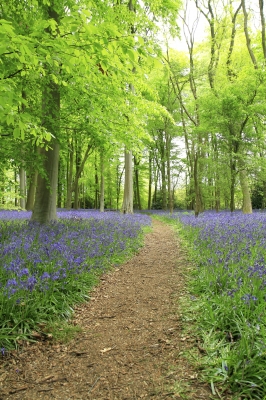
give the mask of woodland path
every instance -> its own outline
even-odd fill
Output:
[[[184,357],[184,351],[196,346],[196,338],[184,331],[182,319],[178,309],[178,301],[186,291],[184,274],[188,266],[185,255],[172,229],[161,222],[154,220],[152,231],[146,235],[145,244],[133,258],[118,268],[102,276],[101,283],[92,291],[90,301],[76,308],[73,323],[81,326],[83,331],[67,344],[55,344],[51,342],[40,342],[29,346],[12,355],[4,364],[0,365],[0,400],[62,400],[88,400],[178,399],[207,400],[213,398],[208,387],[198,381],[197,373]]]

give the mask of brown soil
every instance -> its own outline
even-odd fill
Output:
[[[76,308],[73,323],[82,326],[82,332],[67,344],[60,344],[47,341],[41,341],[12,353],[7,359],[2,359],[0,367],[0,399],[6,400],[71,399],[109,400],[124,399],[176,399],[207,400],[212,398],[208,386],[200,382],[196,371],[184,356],[184,352],[196,346],[195,337],[185,332],[178,305],[179,300],[186,293],[184,273],[188,266],[185,254],[171,228],[160,222],[154,220],[152,232],[146,235],[144,247],[130,260],[115,270],[104,275],[99,286],[92,291],[90,301]]]

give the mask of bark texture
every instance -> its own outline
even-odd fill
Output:
[[[42,102],[42,126],[52,135],[53,139],[49,142],[45,142],[45,146],[39,149],[39,153],[43,156],[43,166],[38,176],[35,202],[31,220],[41,223],[48,223],[57,219],[57,192],[58,178],[59,156],[59,145],[58,138],[60,134],[60,89],[58,84],[49,76],[50,68],[46,65],[47,72],[47,77],[43,77]],[[47,19],[54,19],[59,25],[59,16],[57,12],[52,6],[47,6]],[[59,74],[59,69],[51,72]],[[52,34],[47,27],[47,32]]]
[[[124,194],[122,208],[121,212],[125,214],[132,213],[133,213],[133,177],[132,156],[132,151],[127,151],[126,149],[125,154],[125,175],[124,190]]]

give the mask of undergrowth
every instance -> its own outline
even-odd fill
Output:
[[[197,361],[202,371],[204,379],[210,384],[213,393],[222,398],[230,393],[234,400],[266,400],[266,318],[265,311],[266,289],[266,234],[265,230],[266,214],[257,212],[252,215],[234,214],[224,212],[218,213],[207,212],[196,218],[191,213],[177,213],[163,217],[167,221],[175,225],[184,245],[187,249],[189,258],[194,267],[190,275],[189,285],[191,296],[190,302],[186,304],[187,313],[191,312],[194,317],[196,330],[199,337],[202,356]]]

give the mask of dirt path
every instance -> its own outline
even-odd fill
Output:
[[[101,284],[93,291],[91,301],[77,308],[74,322],[82,326],[83,332],[67,345],[57,345],[41,342],[28,347],[11,357],[0,369],[0,400],[75,399],[95,399],[99,400],[134,399],[180,399],[207,400],[212,398],[209,389],[198,382],[196,373],[183,357],[184,348],[193,347],[193,339],[187,341],[182,330],[182,322],[178,314],[178,300],[184,292],[184,281],[183,272],[186,267],[185,257],[171,229],[160,222],[154,220],[152,232],[146,235],[145,245],[136,256],[116,270],[103,276]]]

